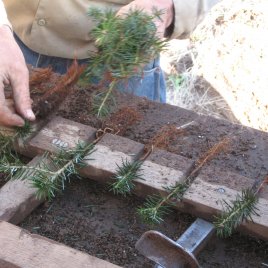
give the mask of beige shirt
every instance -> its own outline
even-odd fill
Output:
[[[88,8],[95,7],[102,9],[109,8],[117,10],[121,7],[131,2],[131,0],[98,0],[94,1],[88,0],[58,0],[54,1],[48,0],[3,0],[9,20],[11,23],[14,31],[28,47],[37,52],[46,55],[68,58],[74,58],[81,59],[89,57],[89,51],[94,49],[94,45],[89,33],[94,25],[87,14]],[[212,2],[219,2],[216,0],[174,0],[175,14],[175,24],[174,31],[171,38],[185,38],[190,34],[208,11],[212,5]],[[1,10],[2,0],[0,0],[0,24],[8,23],[6,16]]]

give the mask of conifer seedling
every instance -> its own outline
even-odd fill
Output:
[[[258,195],[262,189],[264,185],[268,183],[268,176],[264,179],[258,187],[258,183],[256,183],[250,188],[242,190],[241,194],[237,195],[235,200],[229,203],[223,200],[223,213],[215,218],[214,224],[216,228],[216,232],[219,237],[228,237],[232,235],[232,234],[241,223],[249,221],[253,221],[252,216],[259,216],[258,211],[257,205],[258,201]]]
[[[151,224],[157,224],[161,223],[164,219],[162,218],[168,213],[174,202],[181,201],[185,193],[190,187],[192,182],[202,167],[206,164],[218,154],[225,150],[228,145],[229,141],[228,139],[224,139],[213,146],[203,155],[197,160],[195,165],[193,169],[190,173],[185,179],[182,183],[176,183],[173,187],[165,188],[169,192],[165,197],[160,196],[148,197],[143,207],[138,208],[138,214],[147,222]]]
[[[6,133],[7,135],[0,133],[0,166],[4,163],[18,163],[20,162],[19,158],[17,154],[13,149],[13,144],[16,140],[20,138],[24,138],[30,134],[32,130],[30,123],[26,121],[23,127],[16,127],[15,129],[15,133],[9,134],[11,133]]]
[[[102,95],[98,91],[98,95],[93,102],[94,110],[99,117],[106,116],[109,112],[109,108],[106,107],[112,95],[112,93],[119,83],[125,83],[126,79],[134,75],[142,74],[143,67],[159,55],[166,45],[166,40],[160,39],[157,35],[157,30],[153,20],[160,19],[160,12],[156,10],[150,15],[140,10],[132,10],[123,17],[117,16],[115,11],[108,10],[104,12],[95,8],[91,8],[87,14],[95,21],[96,26],[90,33],[95,43],[96,51],[89,54],[90,60],[82,78],[90,82],[98,80]]]
[[[257,210],[256,204],[257,206],[258,199],[255,193],[251,189],[247,189],[242,191],[242,193],[236,197],[236,199],[230,203],[229,203],[224,200],[223,201],[224,212],[219,216],[216,217],[214,224],[216,228],[216,232],[218,236],[223,238],[231,236],[234,230],[243,222],[249,220],[253,222],[252,215],[258,215]]]
[[[27,179],[33,187],[37,190],[36,192],[37,198],[42,199],[52,199],[56,193],[65,189],[65,184],[70,180],[73,175],[79,177],[78,169],[84,166],[84,160],[93,152],[94,146],[93,144],[82,143],[78,143],[74,149],[66,150],[62,150],[57,153],[53,153],[45,152],[42,156],[40,161],[34,166],[27,166],[20,162],[16,161],[15,157],[13,162],[7,161],[1,161],[0,166],[0,172],[6,174],[8,177],[8,179]]]

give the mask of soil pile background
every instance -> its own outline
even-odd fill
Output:
[[[268,78],[267,74],[268,58],[268,2],[265,0],[239,0],[235,1],[225,0],[215,6],[207,17],[198,27],[191,38],[197,53],[196,63],[198,64],[199,75],[203,77],[225,99],[235,116],[242,124],[268,132]]]

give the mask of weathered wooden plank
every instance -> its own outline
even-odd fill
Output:
[[[68,247],[64,245],[38,235],[31,234],[25,230],[6,222],[0,222],[0,267],[11,268],[19,267],[22,268],[56,268],[60,267],[69,268],[115,268],[119,266],[110,263],[74,249]]]
[[[184,177],[184,172],[188,170],[194,162],[178,155],[177,155],[161,150],[155,150],[143,163],[139,172],[141,179],[134,180],[135,184],[135,193],[140,196],[145,196],[153,194],[158,194],[165,195],[166,191],[163,187],[173,186],[178,182],[182,182]],[[143,151],[143,145],[134,141],[118,136],[110,134],[106,134],[96,146],[94,151],[85,162],[87,166],[80,171],[82,175],[101,182],[107,183],[116,173],[118,169],[118,166],[122,166],[123,161],[133,162]]]
[[[60,117],[55,117],[43,128],[40,131],[34,138],[30,140],[27,146],[26,146],[28,151],[30,150],[36,155],[44,152],[45,151],[55,152],[55,151],[63,148],[66,149],[74,148],[79,142],[83,142],[87,141],[90,142],[94,140],[96,131],[94,128]]]
[[[185,179],[185,175],[191,167],[193,165],[193,161],[184,157],[159,149],[155,149],[143,163],[141,167],[141,179],[134,180],[136,181],[135,193],[138,195],[143,195],[143,196],[156,194],[165,195],[167,194],[166,188],[175,186],[177,182],[178,183],[182,183]]]
[[[140,155],[143,150],[143,145],[134,141],[127,139],[123,137],[117,136],[110,134],[105,134],[101,140],[95,145],[94,152],[88,156],[88,160],[84,160],[87,166],[81,170],[81,174],[83,175],[102,182],[106,182],[117,172],[118,166],[122,166],[122,161],[132,162],[137,155]]]
[[[16,224],[20,222],[32,212],[37,206],[44,201],[37,199],[35,194],[36,190],[31,185],[29,181],[27,181],[27,176],[29,176],[29,173],[25,175],[25,180],[11,180],[6,183],[0,190],[0,220],[10,222]],[[37,156],[30,162],[29,162],[28,166],[34,166],[41,160],[41,156]]]

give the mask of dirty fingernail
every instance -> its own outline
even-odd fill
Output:
[[[26,115],[27,119],[31,120],[35,120],[35,116],[32,110],[30,109],[29,108],[26,112]]]

